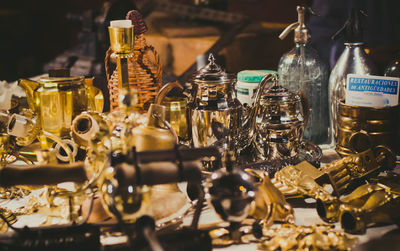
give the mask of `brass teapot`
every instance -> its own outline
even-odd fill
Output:
[[[77,76],[69,76],[69,72],[57,70],[55,71],[50,71],[49,76],[40,78],[39,81],[35,81],[27,79],[20,79],[18,84],[25,90],[29,107],[32,111],[38,115],[38,122],[42,130],[53,134],[59,137],[64,137],[69,136],[71,124],[74,117],[82,112],[87,110],[88,106],[88,98],[83,77]]]
[[[236,82],[234,75],[226,73],[220,66],[215,63],[214,56],[210,53],[209,60],[209,64],[202,68],[192,77],[192,89],[190,94],[187,94],[189,98],[187,108],[187,112],[188,130],[191,134],[192,146],[197,147],[217,146],[222,152],[233,151],[238,153],[250,145],[255,134],[256,118],[260,105],[260,101],[266,84],[272,80],[277,79],[277,75],[273,73],[267,74],[259,84],[255,99],[254,105],[245,108],[236,97],[234,90],[234,86]],[[161,96],[165,95],[166,90],[175,87],[180,87],[175,83],[171,83],[160,90]],[[162,98],[158,97],[158,102],[162,102]]]

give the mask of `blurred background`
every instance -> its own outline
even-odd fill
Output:
[[[145,18],[149,30],[145,35],[148,43],[154,46],[160,54],[165,75],[164,82],[168,81],[168,76],[178,76],[190,72],[190,67],[197,62],[199,68],[205,61],[204,54],[211,51],[219,55],[219,64],[224,65],[229,72],[237,72],[244,69],[276,69],[281,55],[294,46],[292,35],[282,41],[277,37],[287,25],[297,21],[296,5],[310,5],[319,16],[309,18],[313,46],[319,51],[325,61],[332,66],[341,50],[340,46],[333,53],[331,48],[334,43],[343,44],[343,40],[334,42],[330,38],[345,22],[349,6],[347,0],[328,1],[324,0],[204,0],[168,0],[162,1],[140,0],[35,0],[0,0],[0,80],[14,81],[19,78],[39,75],[51,68],[60,67],[69,67],[72,75],[81,75],[104,76],[104,55],[109,46],[107,27],[110,20],[124,19],[127,12],[132,9],[138,9]],[[365,41],[370,55],[381,71],[396,54],[400,46],[400,0],[365,0],[358,3],[366,13],[364,28]],[[203,7],[217,12],[201,12]],[[200,9],[183,8],[188,6]]]

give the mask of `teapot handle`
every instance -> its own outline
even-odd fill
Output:
[[[175,81],[174,82],[170,82],[166,84],[161,88],[157,94],[156,98],[155,99],[155,104],[161,105],[162,102],[164,98],[172,89],[177,88],[183,91],[183,87],[178,83],[180,82]]]
[[[303,113],[304,119],[304,128],[306,127],[309,121],[310,113],[310,107],[308,99],[305,94],[301,91],[300,90],[296,93],[300,96]]]

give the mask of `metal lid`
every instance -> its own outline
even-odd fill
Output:
[[[286,88],[285,88],[278,84],[278,81],[274,81],[274,83],[265,89],[263,93],[263,100],[278,101],[299,101],[300,97],[295,93],[291,92]]]
[[[50,69],[48,73],[48,77],[41,77],[39,80],[40,83],[48,85],[49,84],[63,84],[63,85],[67,84],[81,83],[84,79],[84,77],[80,76],[70,76],[70,69],[66,68],[53,68],[55,69]]]
[[[80,76],[73,76],[69,77],[43,77],[39,79],[39,82],[44,83],[60,83],[64,84],[71,83],[82,82],[84,79],[84,77]]]
[[[220,66],[215,63],[215,59],[212,53],[210,53],[208,60],[209,60],[209,64],[200,69],[195,75],[194,77],[194,81],[197,82],[205,82],[203,83],[211,82],[214,84],[219,82],[220,83],[224,83],[229,82],[233,79],[231,75],[226,73]]]

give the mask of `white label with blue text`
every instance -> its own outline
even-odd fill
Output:
[[[347,83],[346,92],[345,103],[349,105],[365,106],[370,107],[388,107],[397,105],[399,101],[399,82],[400,78],[365,75],[347,74]]]

